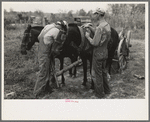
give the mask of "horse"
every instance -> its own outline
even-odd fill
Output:
[[[65,43],[67,43],[73,46],[73,48],[75,48],[78,52],[80,55],[81,60],[82,58],[83,66],[83,70],[84,74],[83,81],[82,85],[85,86],[86,86],[87,78],[87,60],[89,60],[90,64],[90,71],[91,73],[92,62],[92,58],[93,48],[89,42],[85,37],[85,31],[86,31],[85,28],[82,28],[78,26],[78,25],[74,23],[70,23],[69,25],[68,23],[69,28],[67,32],[68,33],[66,39]],[[111,74],[111,70],[112,60],[115,54],[115,52],[118,46],[120,40],[118,34],[116,30],[111,27],[111,39],[108,44],[108,57],[106,63],[106,67],[108,67],[108,71],[110,75]],[[92,81],[91,89],[94,89],[94,84]],[[95,36],[94,35],[94,33],[91,33],[91,37]],[[81,34],[81,29],[83,32],[83,34]],[[82,37],[83,35],[84,37]]]
[[[27,54],[27,50],[30,50],[35,43],[35,42],[39,42],[38,37],[38,36],[44,27],[42,26],[33,26],[33,27],[30,25],[29,24],[27,28],[24,32],[24,34],[21,45],[21,53],[22,55],[26,55]],[[60,63],[60,70],[63,69],[64,59],[65,57],[69,57],[70,58],[72,63],[76,61],[78,56],[78,55],[77,51],[73,48],[67,45],[67,47],[63,47],[62,50],[59,55],[58,54],[55,58],[59,59]],[[76,67],[75,67],[73,72],[72,74],[72,69],[69,70],[69,75],[72,77],[76,77]],[[62,81],[63,83],[65,79],[62,73]],[[65,41],[64,44],[66,44]]]

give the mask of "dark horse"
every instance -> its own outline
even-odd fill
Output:
[[[82,85],[86,86],[87,78],[87,60],[91,61],[90,62],[90,71],[91,69],[92,59],[92,55],[93,49],[91,45],[87,39],[85,38],[85,30],[86,32],[85,28],[81,28],[77,26],[77,24],[72,23],[71,25],[71,23],[67,26],[69,26],[67,37],[67,41],[65,43],[71,44],[79,53],[82,60],[83,64],[84,77]],[[109,41],[108,48],[108,58],[106,64],[106,68],[107,66],[110,74],[111,71],[112,59],[114,58],[115,52],[118,46],[120,40],[117,32],[115,29],[111,28],[111,40]],[[84,41],[83,40],[81,36],[81,35],[81,31],[79,30],[83,29],[84,34],[83,33],[82,35],[84,35]],[[91,34],[91,37],[95,36],[93,35],[95,34]],[[92,82],[92,87],[91,87],[92,89],[94,84]]]
[[[21,45],[21,54],[26,55],[27,53],[26,49],[27,50],[30,50],[35,43],[35,42],[39,42],[38,37],[38,36],[43,28],[45,27],[41,26],[36,26],[32,27],[31,25],[28,25],[27,29],[24,32],[24,34]],[[67,47],[64,46],[62,50],[59,55],[56,56],[56,59],[57,57],[60,61],[60,70],[63,69],[64,59],[64,57],[68,57],[70,58],[72,63],[76,61],[78,56],[78,54],[76,50],[70,46],[67,45]],[[75,78],[76,76],[76,69],[75,67],[72,75],[72,70],[69,70],[69,73],[71,77],[73,74]],[[65,79],[64,78],[63,73],[62,75],[62,83],[63,83]]]

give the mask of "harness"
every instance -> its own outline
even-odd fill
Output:
[[[83,50],[87,52],[91,50],[93,48],[91,47],[90,49],[90,43],[88,44],[89,43],[84,41],[86,41],[85,32],[86,32],[83,27],[78,26],[81,36],[81,42],[79,46],[76,45],[72,40],[71,45],[71,46],[77,50],[79,51],[77,52],[83,51]]]
[[[63,43],[59,41],[57,41],[57,39],[55,39],[55,42],[59,44],[63,44],[64,42]],[[59,29],[60,32],[62,32],[63,34],[66,34],[66,32],[64,30]],[[61,35],[62,36],[62,35]],[[62,37],[61,37],[62,38]]]
[[[85,38],[84,32],[82,27],[78,26],[81,36],[81,45],[80,43],[79,48],[83,49],[85,45],[84,46]]]
[[[82,29],[79,25],[78,27],[79,31],[80,31],[81,37],[81,42],[79,46],[76,45],[72,40],[71,45],[71,46],[78,50],[79,51],[81,51],[82,50],[84,46],[84,42],[85,38],[83,28]]]

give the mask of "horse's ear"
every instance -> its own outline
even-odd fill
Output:
[[[31,30],[31,25],[29,23],[26,30],[29,31]]]

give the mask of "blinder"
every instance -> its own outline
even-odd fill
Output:
[[[24,37],[25,39],[24,44],[22,42],[22,45],[24,45],[26,49],[27,51],[28,49],[28,44],[32,42],[31,38],[32,38],[31,32],[27,33],[24,33]]]
[[[60,29],[60,31],[56,39],[55,42],[60,44],[63,45],[67,37],[66,32],[66,31]],[[61,35],[60,36],[60,40],[58,40],[58,37],[60,33]]]
[[[26,42],[26,44],[31,42],[32,35],[31,32],[29,33],[24,33],[24,36],[27,36],[28,40],[27,38],[28,42]]]
[[[28,36],[28,41],[29,39],[28,43],[32,42],[31,41],[31,37],[32,38],[31,32],[29,33],[24,33],[24,36]]]

